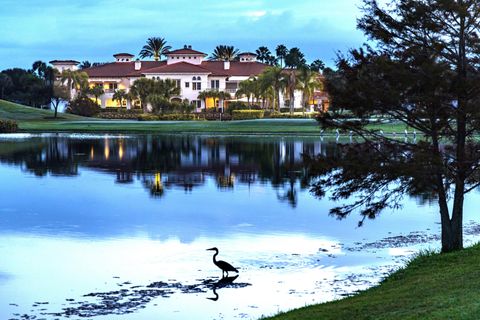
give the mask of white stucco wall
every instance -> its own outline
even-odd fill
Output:
[[[166,80],[164,79],[180,80],[181,92],[181,99],[188,99],[189,101],[198,100],[198,96],[199,92],[206,90],[210,87],[210,81],[207,73],[200,74],[198,73],[193,73],[187,74],[183,73],[181,74],[149,74],[145,77],[152,79],[159,79]],[[193,77],[199,77],[202,79],[199,81],[194,82],[201,82],[201,90],[193,90],[192,81],[193,83]],[[189,84],[188,89],[186,86],[187,81]]]

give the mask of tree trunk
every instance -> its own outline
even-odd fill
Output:
[[[278,110],[277,110],[280,114],[280,93],[279,91],[281,90],[277,90],[275,93],[276,97],[276,102],[278,106]]]
[[[290,114],[292,115],[294,111],[294,105],[295,101],[294,92],[291,92],[290,97]]]
[[[441,220],[441,233],[442,253],[444,253],[462,249],[463,247],[463,201],[464,199],[462,186],[456,186],[453,210],[452,211],[452,218],[450,218],[446,194],[440,174],[437,178],[437,184],[439,187],[439,200],[438,198]]]

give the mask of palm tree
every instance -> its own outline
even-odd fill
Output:
[[[148,103],[147,97],[154,92],[154,88],[155,84],[154,80],[146,78],[138,78],[132,85],[130,89],[132,96],[136,97],[140,100],[142,108],[145,113],[148,112],[147,102]]]
[[[147,101],[152,105],[152,109],[156,112],[160,111],[163,115],[165,111],[165,107],[169,102],[164,96],[160,94],[153,93],[147,96]]]
[[[259,94],[262,100],[262,108],[266,108],[269,106],[271,101],[275,102],[275,92],[270,79],[267,77],[265,73],[263,73],[258,76],[257,83]],[[272,107],[274,107],[274,103],[273,102]],[[267,101],[268,105],[266,106]]]
[[[265,46],[260,46],[256,51],[257,59],[258,61],[263,63],[267,63],[271,62],[272,58],[272,55],[269,49]]]
[[[44,62],[39,60],[40,61],[35,61],[32,65],[32,69],[29,71],[45,81],[46,86],[50,87],[53,91],[53,82],[55,81],[56,75],[55,70],[53,67],[49,66]]]
[[[198,95],[198,99],[200,99],[204,101],[205,107],[205,111],[207,108],[207,99],[210,98],[214,98],[218,97],[218,92],[213,90],[203,90],[205,91],[201,91]]]
[[[105,92],[102,85],[96,85],[94,86],[89,88],[83,91],[87,94],[92,95],[95,97],[95,103],[98,104],[98,98],[105,93]]]
[[[223,113],[224,109],[224,101],[227,100],[231,99],[231,97],[230,93],[223,91],[220,91],[216,92],[216,97],[213,97],[217,99],[218,99],[220,108],[221,108]],[[215,104],[216,106],[216,101]]]
[[[131,108],[134,108],[133,102],[138,99],[138,96],[133,91],[129,91],[126,95],[125,99],[127,100],[127,104],[129,103]]]
[[[261,75],[262,79],[267,83],[269,83],[272,88],[274,92],[273,99],[273,108],[278,105],[278,111],[280,111],[280,93],[285,84],[284,80],[286,76],[282,68],[275,66],[267,67]]]
[[[155,61],[159,61],[162,55],[165,55],[171,48],[171,46],[167,46],[166,43],[167,43],[164,38],[156,37],[152,37],[147,39],[147,44],[143,46],[142,50],[140,51],[139,56],[140,58],[153,57]]]
[[[302,91],[302,103],[304,110],[308,106],[308,102],[312,99],[315,91],[323,89],[323,85],[320,80],[320,76],[318,72],[312,70],[307,68],[302,68],[298,76],[298,80]]]
[[[295,92],[296,90],[301,88],[299,82],[297,78],[297,70],[289,70],[288,74],[284,79],[285,86],[287,95],[288,95],[289,101],[290,114],[293,114],[294,110],[295,100]]]
[[[161,96],[165,99],[169,101],[172,97],[180,95],[181,91],[179,87],[178,88],[177,83],[175,80],[169,79],[162,79],[154,81],[153,89],[153,93]]]
[[[285,66],[292,69],[295,68],[300,68],[305,66],[306,65],[306,61],[304,57],[304,55],[300,50],[299,48],[295,47],[289,50],[287,55],[285,57]]]
[[[276,51],[276,55],[279,60],[280,58],[280,67],[284,68],[283,67],[283,63],[284,65],[285,58],[288,52],[288,50],[286,46],[282,44],[281,44],[277,46]]]
[[[212,54],[212,57],[208,59],[210,60],[223,61],[233,61],[237,59],[238,58],[239,50],[234,47],[235,46],[222,45],[218,45]]]
[[[323,61],[319,59],[315,59],[310,65],[310,69],[317,72],[323,71],[325,69],[325,65]]]
[[[66,83],[69,90],[69,100],[71,100],[72,99],[71,92],[73,90],[81,92],[87,89],[88,87],[88,74],[82,71],[78,71],[66,69],[65,68],[60,75],[60,79],[61,83]]]
[[[247,103],[249,107],[251,98],[255,95],[256,91],[256,84],[255,82],[256,80],[253,76],[248,79],[240,82],[239,85],[238,89],[235,95],[238,98],[245,97],[243,96],[247,97]]]
[[[80,69],[82,70],[85,69],[92,67],[92,63],[91,63],[88,61],[84,61],[80,63],[79,68]]]
[[[43,73],[47,67],[47,65],[45,62],[38,60],[40,61],[35,61],[32,65],[32,67],[31,72],[37,75],[42,78],[44,78]]]
[[[112,98],[113,98],[113,100],[117,101],[121,108],[123,105],[123,101],[126,100],[127,100],[127,94],[125,90],[124,89],[120,89],[115,91]]]

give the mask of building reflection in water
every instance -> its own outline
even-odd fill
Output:
[[[110,151],[109,140],[108,138],[105,138],[104,143],[104,156],[105,160],[109,160],[110,155]]]
[[[318,139],[272,138],[197,137],[175,136],[146,136],[91,138],[74,139],[67,136],[38,137],[23,148],[16,148],[13,152],[0,153],[0,162],[16,164],[38,176],[44,176],[50,174],[70,176],[77,175],[79,166],[112,174],[116,183],[125,184],[140,181],[153,197],[161,197],[172,187],[192,191],[206,183],[208,177],[212,177],[219,189],[233,189],[237,184],[250,185],[256,183],[269,184],[277,190],[278,201],[284,201],[295,207],[298,201],[298,190],[310,187],[308,171],[303,162],[303,154],[316,155],[321,154],[325,156],[335,153],[336,144],[327,144]],[[1,147],[9,142],[2,142]]]

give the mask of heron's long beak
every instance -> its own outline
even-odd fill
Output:
[[[209,251],[214,251],[216,249],[214,248],[210,248],[205,250],[207,251],[211,250]]]

